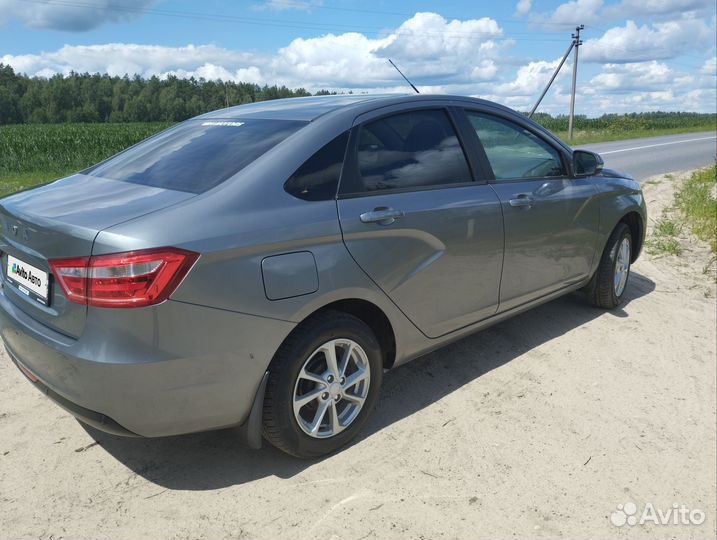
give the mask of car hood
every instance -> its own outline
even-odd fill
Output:
[[[633,176],[629,174],[620,172],[613,169],[603,168],[601,172],[601,176],[605,177],[614,178],[622,178],[630,180],[634,180]]]

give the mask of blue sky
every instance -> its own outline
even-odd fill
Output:
[[[73,70],[102,73],[217,78],[319,89],[362,92],[404,92],[406,87],[386,59],[391,57],[423,92],[469,94],[492,99],[522,110],[530,109],[569,43],[575,24],[585,23],[579,61],[577,112],[593,116],[608,112],[659,110],[716,111],[715,0],[567,0],[457,1],[249,0],[245,1],[133,0],[0,0],[0,61],[30,75],[48,76]],[[571,67],[568,62],[540,109],[555,114],[568,112]]]

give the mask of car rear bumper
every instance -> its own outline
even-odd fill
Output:
[[[128,437],[138,437],[138,435],[126,429],[112,419],[101,413],[87,409],[76,404],[59,395],[44,384],[31,372],[6,348],[7,352],[18,368],[36,388],[62,408],[70,413],[84,423],[108,433]]]
[[[58,333],[32,318],[12,303],[0,289],[0,333],[9,354],[33,384],[59,405],[84,422],[104,431],[120,435],[152,437],[175,435],[242,424],[247,419],[262,378],[275,351],[295,325],[293,323],[171,301],[149,308],[119,310],[98,308],[90,309],[82,336],[76,340]]]

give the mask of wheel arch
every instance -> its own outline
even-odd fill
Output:
[[[328,311],[340,311],[351,315],[361,320],[372,330],[379,342],[383,356],[383,368],[390,369],[396,360],[396,338],[394,329],[388,317],[380,307],[367,300],[356,298],[346,298],[329,303],[317,309],[301,321],[300,325],[318,314]]]
[[[356,317],[370,328],[378,340],[383,354],[383,367],[388,370],[394,365],[396,358],[396,334],[393,325],[384,310],[371,301],[358,298],[344,298],[329,302],[315,309],[303,317],[294,329],[299,328],[317,316],[328,311],[339,311]],[[289,339],[291,333],[285,339]]]
[[[643,246],[644,242],[645,231],[643,219],[639,212],[634,210],[625,214],[618,222],[616,226],[620,223],[625,223],[630,229],[633,243],[633,247],[631,255],[631,263],[634,263],[638,258]]]

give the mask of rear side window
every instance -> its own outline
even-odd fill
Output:
[[[195,193],[201,193],[223,182],[305,125],[305,122],[281,120],[247,119],[230,121],[214,120],[200,120],[187,122],[159,134],[91,169],[87,174],[122,181],[162,188]]]
[[[319,150],[302,165],[297,170],[284,185],[286,191],[293,196],[310,201],[330,200],[335,198],[349,136],[348,130],[334,139]]]
[[[504,119],[473,112],[467,111],[468,117],[480,140],[492,169],[496,180],[532,178],[557,177],[566,175],[559,152],[550,145],[529,131],[518,125]]]
[[[419,110],[394,115],[367,123],[360,127],[355,163],[355,177],[341,190],[347,193],[355,193],[397,189],[416,188],[470,182],[472,178],[464,153],[448,115],[444,110]]]

